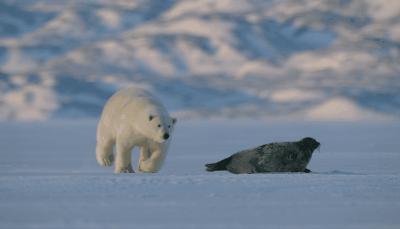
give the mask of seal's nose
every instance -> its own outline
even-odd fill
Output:
[[[166,132],[163,136],[163,139],[166,140],[169,138],[169,134],[167,133]]]

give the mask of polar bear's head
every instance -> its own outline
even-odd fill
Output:
[[[168,116],[166,117],[149,114],[147,122],[148,126],[146,133],[147,132],[148,137],[150,137],[155,141],[161,143],[162,143],[168,140],[173,132],[174,126],[177,120],[176,118],[172,118]]]

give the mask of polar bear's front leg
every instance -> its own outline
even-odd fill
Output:
[[[141,165],[143,161],[147,160],[150,156],[150,154],[149,147],[147,146],[141,146],[140,148],[140,152],[138,166],[138,171],[141,172],[142,172],[140,166]]]
[[[142,172],[158,172],[160,169],[162,165],[165,158],[165,155],[163,151],[159,149],[157,150],[152,152],[150,157],[143,161],[139,164],[139,170]]]
[[[110,140],[109,141],[101,142],[103,141],[98,141],[96,145],[96,158],[98,163],[103,166],[111,166],[114,160],[113,151],[113,147],[114,143]]]
[[[130,146],[126,144],[123,142],[117,140],[116,149],[115,168],[115,173],[132,173],[134,172],[132,168],[131,161],[131,151],[133,146]]]

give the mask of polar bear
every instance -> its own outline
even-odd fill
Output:
[[[140,147],[140,152],[139,161],[137,170],[141,172],[158,172],[162,165],[166,156],[174,126],[176,122],[176,118],[171,118],[161,102],[144,89],[134,88],[128,88],[120,90],[116,93],[107,101],[100,118],[97,129],[97,134],[96,157],[98,163],[103,166],[111,166],[114,160],[113,149],[115,145],[115,173],[129,173],[134,172],[131,163],[131,152],[134,147]]]

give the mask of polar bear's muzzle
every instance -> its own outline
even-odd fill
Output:
[[[163,138],[165,140],[166,140],[170,137],[169,133],[164,133]]]

